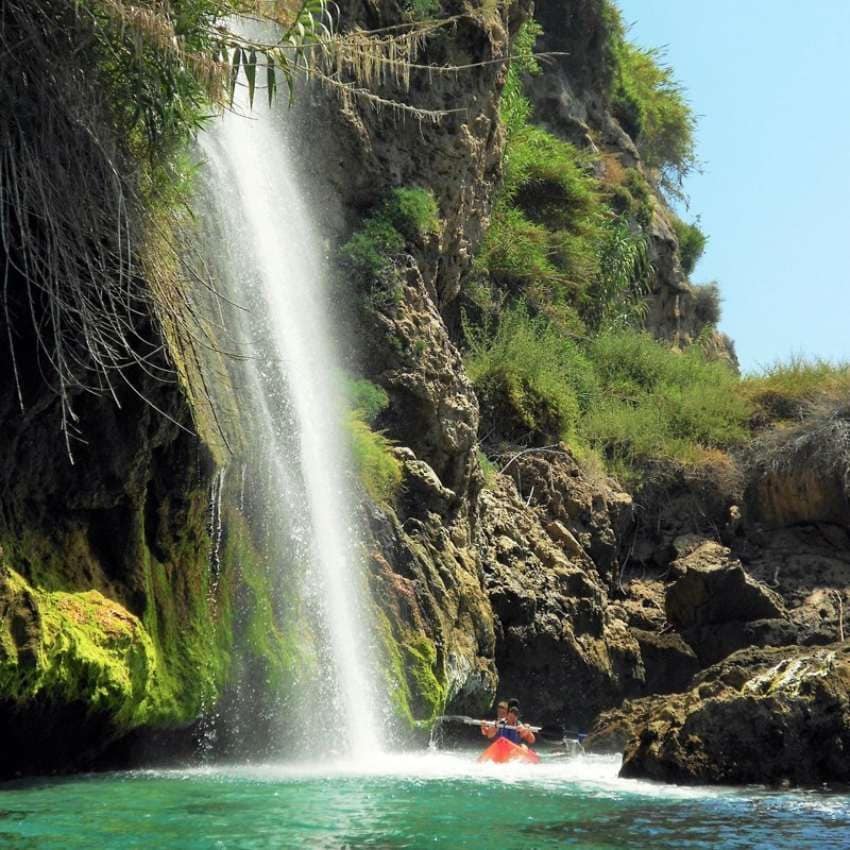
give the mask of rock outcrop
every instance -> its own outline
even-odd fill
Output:
[[[850,646],[846,643],[813,649],[750,649],[739,652],[701,674],[690,691],[668,697],[659,697],[627,705],[621,712],[620,735],[626,739],[621,775],[684,783],[754,783],[819,785],[823,783],[848,783],[850,774]],[[617,723],[610,715],[599,724],[597,741],[615,740]]]
[[[638,643],[630,633],[621,612],[607,606],[607,591],[591,559],[580,549],[561,547],[557,533],[552,537],[518,496],[512,482],[504,479],[491,489],[480,493],[480,534],[477,547],[496,626],[496,663],[503,692],[517,696],[545,722],[562,723],[572,728],[586,724],[598,711],[640,691],[645,677]]]

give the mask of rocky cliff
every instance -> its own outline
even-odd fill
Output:
[[[338,264],[339,320],[346,332],[351,370],[386,390],[389,402],[374,425],[391,439],[403,480],[396,497],[376,503],[363,495],[362,517],[383,662],[397,715],[406,731],[427,728],[439,713],[485,713],[498,693],[519,696],[528,713],[554,729],[595,727],[597,743],[626,748],[625,773],[684,781],[824,781],[847,778],[823,749],[848,746],[845,617],[850,583],[847,414],[840,408],[782,434],[766,433],[707,475],[671,465],[628,489],[580,456],[567,440],[528,440],[526,427],[504,427],[497,445],[464,364],[464,318],[481,273],[476,263],[501,186],[505,132],[500,106],[512,44],[531,11],[527,3],[438,3],[457,22],[429,36],[427,62],[464,70],[412,70],[409,89],[386,84],[380,96],[403,101],[421,114],[378,108],[316,88],[300,94],[307,127],[300,156],[316,193],[327,198],[327,238]],[[0,375],[0,713],[5,775],[90,764],[114,741],[164,728],[194,728],[247,688],[259,700],[258,723],[271,722],[261,683],[292,690],[292,667],[300,662],[247,508],[220,475],[221,458],[193,434],[205,416],[184,384],[138,381],[169,421],[127,391],[120,409],[105,397],[80,401],[82,443],[71,465],[57,429],[56,398],[36,368],[24,375],[25,412],[20,414],[11,369],[4,363]],[[730,362],[735,356],[686,273],[673,217],[612,94],[611,10],[604,0],[544,1],[534,10],[544,30],[534,49],[557,55],[524,82],[535,124],[590,156],[599,193],[616,198],[631,230],[645,238],[649,260],[643,321],[652,334],[678,350],[699,342]],[[407,229],[395,218],[397,241],[370,265],[346,245],[384,216],[391,193],[401,187],[432,199],[436,221]],[[342,26],[383,27],[410,20],[415,3],[348,3]],[[751,766],[765,746],[774,754],[766,774]],[[569,220],[571,208],[558,199],[545,213]],[[729,753],[739,734],[752,740],[745,752]],[[748,717],[746,729],[728,723],[730,717]],[[482,445],[497,463],[482,466]]]

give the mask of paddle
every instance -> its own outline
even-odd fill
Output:
[[[461,715],[444,715],[436,718],[436,722],[442,722],[457,723],[472,726],[483,726],[493,727],[500,726],[507,729],[516,729],[520,727],[512,726],[502,722],[490,720],[483,720]],[[568,738],[572,739],[580,743],[583,739],[587,737],[587,734],[571,730],[563,730],[559,729],[556,734],[551,726],[547,731],[551,734],[555,734],[559,737]],[[529,729],[535,733],[543,731],[546,727],[523,724],[524,728]]]
[[[444,722],[452,722],[472,726],[485,726],[494,727],[498,726],[507,729],[518,729],[521,725],[510,725],[503,722],[488,720],[481,720],[466,716],[456,715],[444,715],[436,718],[437,721]],[[521,724],[522,728],[527,728],[534,732],[539,732],[543,727]]]

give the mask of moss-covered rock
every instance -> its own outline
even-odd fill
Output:
[[[22,703],[40,696],[64,702],[84,701],[91,710],[108,713],[118,729],[129,729],[144,723],[157,722],[168,716],[171,695],[152,640],[140,620],[122,606],[95,590],[81,593],[42,590],[31,586],[18,572],[0,564],[0,691],[6,698]]]

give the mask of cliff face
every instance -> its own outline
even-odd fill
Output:
[[[710,770],[717,733],[745,700],[772,717],[788,705],[764,677],[781,678],[775,649],[753,660],[758,692],[712,667],[746,647],[816,645],[842,639],[849,580],[845,413],[800,435],[744,459],[739,475],[698,477],[676,469],[630,496],[618,482],[578,461],[569,445],[508,446],[496,469],[483,471],[478,446],[489,438],[462,358],[462,301],[476,281],[475,263],[500,184],[505,133],[498,114],[509,46],[530,10],[526,3],[444,3],[441,11],[459,20],[428,38],[428,62],[472,67],[445,73],[413,72],[409,91],[389,85],[378,93],[419,110],[419,116],[310,90],[300,93],[308,124],[301,156],[314,193],[324,198],[330,253],[334,258],[396,187],[414,187],[435,200],[439,224],[409,236],[380,274],[360,279],[345,262],[339,265],[339,321],[349,339],[350,367],[385,389],[390,402],[375,424],[393,441],[404,479],[395,501],[375,505],[364,496],[361,510],[382,661],[396,712],[408,730],[427,726],[439,713],[484,713],[497,693],[519,697],[530,716],[542,722],[580,728],[629,699],[623,714],[605,720],[620,745],[628,741],[632,773],[723,780],[750,776]],[[57,401],[35,367],[24,375],[25,414],[19,412],[10,367],[1,363],[0,403],[0,731],[5,774],[87,765],[116,739],[190,725],[239,699],[240,688],[259,700],[258,724],[271,723],[262,682],[287,693],[295,688],[292,665],[300,662],[247,509],[191,427],[193,412],[181,387],[138,378],[138,384],[172,422],[126,391],[120,409],[105,398],[80,399],[82,443],[70,465],[57,425]],[[610,19],[601,0],[540,1],[535,12],[545,31],[536,48],[562,54],[525,82],[537,124],[595,156],[600,181],[629,169],[649,179],[636,144],[611,109]],[[684,274],[672,214],[655,192],[642,226],[651,262],[646,327],[665,342],[683,349],[698,338],[732,361],[735,353],[698,308],[699,293]],[[387,26],[411,18],[408,3],[348,3],[344,25]],[[683,728],[707,742],[702,767],[685,764]],[[826,663],[824,652],[795,650],[813,682]],[[812,450],[826,440],[833,450],[822,474],[812,474]],[[653,727],[647,707],[673,706],[675,719]],[[846,693],[830,686],[823,692],[846,713]],[[809,697],[794,693],[794,717],[803,717]],[[845,675],[844,648],[829,655]],[[817,764],[793,777],[815,782]],[[35,752],[29,743],[36,728],[44,743]],[[825,722],[831,741],[845,733]],[[795,726],[802,753],[807,735]],[[433,123],[424,111],[446,112]]]
[[[375,554],[384,588],[393,588],[392,611],[434,646],[434,676],[445,685],[439,707],[449,712],[482,710],[498,692],[516,695],[544,722],[576,727],[591,723],[601,710],[630,698],[686,690],[697,673],[743,647],[827,643],[843,636],[839,619],[849,581],[842,476],[847,448],[830,425],[836,450],[818,477],[791,458],[825,442],[817,437],[789,440],[784,464],[723,460],[709,476],[664,469],[637,493],[638,505],[612,480],[587,474],[564,445],[526,454],[521,445],[503,457],[503,470],[481,474],[475,435],[484,440],[475,399],[458,353],[457,297],[476,280],[469,263],[493,203],[500,143],[494,94],[504,80],[500,72],[486,68],[423,93],[417,104],[475,103],[467,121],[451,120],[426,131],[389,124],[389,116],[344,114],[333,135],[346,141],[341,161],[359,163],[355,189],[338,174],[331,181],[342,202],[340,241],[392,184],[415,185],[433,191],[443,222],[442,234],[415,245],[401,263],[400,297],[358,314],[365,374],[386,388],[392,402],[379,423],[398,444],[405,471],[404,493],[392,510],[385,505],[373,516]],[[602,3],[578,0],[569,4],[541,2],[535,12],[545,31],[536,48],[565,54],[526,81],[535,120],[559,137],[595,153],[603,182],[611,162],[651,178],[636,145],[615,116],[611,102],[608,20]],[[713,329],[700,292],[685,275],[672,213],[657,193],[644,227],[652,269],[645,326],[678,349],[695,343],[735,364],[731,342]],[[498,28],[489,30],[491,56],[506,38]],[[810,762],[793,776],[808,782],[820,769]],[[781,700],[766,704],[766,712],[783,712]],[[706,747],[721,746],[705,726]]]

